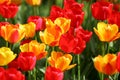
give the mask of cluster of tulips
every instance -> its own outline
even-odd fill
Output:
[[[117,74],[120,70],[120,53],[118,52],[117,51],[118,55],[109,52],[109,46],[113,46],[115,40],[116,41],[120,38],[119,25],[120,27],[119,16],[119,7],[110,2],[104,1],[98,1],[92,4],[91,6],[91,10],[93,17],[97,20],[101,20],[101,21],[97,23],[97,28],[94,27],[93,30],[94,32],[86,30],[82,27],[82,22],[83,24],[85,12],[83,10],[84,4],[78,2],[74,0],[64,0],[64,4],[62,8],[58,6],[54,5],[51,7],[50,14],[48,17],[43,17],[36,15],[29,16],[25,24],[18,23],[12,24],[14,23],[9,22],[9,19],[14,18],[19,10],[19,7],[22,2],[21,0],[0,0],[0,13],[1,17],[6,21],[0,21],[0,41],[1,39],[0,46],[0,80],[38,80],[37,75],[36,77],[37,72],[40,68],[36,67],[37,63],[42,60],[45,59],[45,66],[44,64],[45,69],[44,76],[44,80],[63,80],[64,78],[64,72],[76,66],[78,66],[77,80],[80,80],[81,75],[80,74],[80,55],[85,49],[91,38],[93,33],[95,32],[101,42],[103,43],[101,53],[97,57],[93,58],[93,62],[96,69],[100,74],[100,80],[104,80],[104,74],[109,75]],[[25,2],[33,7],[38,6],[40,5],[42,1],[40,0],[26,0],[27,1]],[[78,55],[78,59],[77,63],[74,63],[73,55]],[[75,76],[74,78],[73,76],[72,80],[76,80]],[[33,75],[33,79],[31,79],[31,74]],[[74,69],[74,74],[76,74],[75,70]],[[17,52],[16,50],[17,47]]]

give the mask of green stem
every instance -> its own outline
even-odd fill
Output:
[[[31,71],[28,71],[28,80],[31,80]]]
[[[73,80],[76,80],[75,72],[75,68],[72,69]],[[75,63],[75,58],[74,57],[76,56],[73,56],[73,63]]]
[[[6,42],[6,47],[8,47],[8,43],[9,44],[7,40]]]
[[[34,73],[33,77],[34,79],[35,80],[36,80],[36,69],[35,67],[33,71]]]
[[[37,15],[38,11],[37,10],[37,6],[33,6],[33,14],[36,15]]]
[[[80,80],[80,55],[77,55],[78,61],[77,59],[78,63],[78,80]]]

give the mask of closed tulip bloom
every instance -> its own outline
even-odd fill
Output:
[[[112,13],[108,19],[108,23],[110,24],[114,24],[118,25],[119,29],[120,27],[120,12],[118,11],[112,11]]]
[[[51,46],[58,46],[58,44],[61,34],[65,33],[69,30],[70,26],[70,20],[65,18],[60,17],[58,18],[53,22],[49,19],[46,20],[46,30],[45,28],[44,32],[40,32],[39,36],[40,34],[40,38],[42,41],[43,42],[46,44],[50,45]]]
[[[21,70],[26,71],[31,70],[35,67],[36,61],[36,57],[34,53],[32,52],[21,52],[17,59],[18,60],[18,64]]]
[[[24,38],[25,34],[25,29],[17,25],[9,24],[8,25],[2,26],[1,27],[1,32],[0,33],[3,38],[7,41],[11,43],[15,43],[18,42]]]
[[[101,2],[97,2],[93,3],[91,8],[93,17],[98,20],[106,20],[110,15],[112,11],[113,4],[109,2],[105,2],[99,1]]]
[[[38,16],[30,16],[27,21],[28,22],[32,22],[36,24],[36,31],[40,31],[45,29],[45,20],[42,18]]]
[[[42,0],[26,0],[27,3],[32,6],[39,6],[41,4]]]
[[[116,65],[117,67],[118,72],[120,72],[120,52],[118,52]]]
[[[51,55],[48,59],[48,61],[51,66],[61,70],[62,71],[64,71],[72,68],[77,64],[74,64],[70,65],[70,64],[72,60],[72,55],[68,54],[63,54],[62,52],[58,52],[52,51]]]
[[[11,62],[11,61],[15,59],[16,55],[16,54],[13,53],[9,48],[5,47],[1,47],[0,50],[0,66],[4,66]]]
[[[98,37],[99,37],[100,41],[109,42],[113,41],[119,38],[120,38],[120,34],[118,26],[115,24],[107,24],[103,22],[99,22],[97,25],[97,29],[95,28],[94,27],[94,31]]]
[[[35,30],[36,26],[35,23],[31,22],[29,22],[29,23],[21,25],[20,23],[20,27],[24,28],[25,30],[25,38],[33,38],[35,34]]]
[[[117,56],[114,54],[108,54],[110,53],[107,54],[104,56],[103,57],[99,55],[93,59],[94,65],[96,70],[99,72],[103,73],[107,75],[112,75],[116,73],[117,71],[116,66],[116,62]]]
[[[16,14],[18,11],[18,6],[14,4],[10,4],[5,3],[1,4],[0,5],[0,15],[5,18],[14,18]]]
[[[20,46],[21,53],[22,52],[33,52],[37,58],[37,60],[38,60],[45,57],[47,54],[46,50],[45,52],[46,45],[43,43],[39,43],[35,40],[32,40],[34,41],[30,41],[29,43],[26,43]]]
[[[63,80],[63,76],[64,76],[63,72],[61,70],[54,67],[48,66],[45,72],[45,80]]]
[[[5,70],[5,72],[6,80],[25,80],[25,77],[21,72],[14,68],[9,68]]]

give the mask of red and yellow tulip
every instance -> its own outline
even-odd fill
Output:
[[[120,38],[120,36],[119,27],[115,24],[107,24],[103,22],[99,22],[97,25],[97,29],[95,28],[94,27],[94,31],[98,37],[99,37],[100,41],[109,42],[113,41],[119,38]]]
[[[72,60],[72,55],[68,54],[63,54],[62,52],[58,52],[52,51],[51,55],[52,56],[48,58],[48,61],[51,66],[61,70],[62,71],[64,71],[72,68],[77,64],[74,64],[70,65],[70,64]]]
[[[26,0],[26,2],[30,5],[34,6],[39,5],[41,4],[41,0]]]
[[[51,46],[58,46],[58,44],[60,37],[63,33],[65,33],[69,30],[70,26],[70,20],[65,18],[60,17],[58,18],[53,22],[49,19],[46,19],[46,30],[45,28],[44,32],[40,32],[40,37],[43,43],[44,42],[46,44],[50,45]]]
[[[8,24],[4,26],[1,26],[1,32],[0,33],[3,38],[7,41],[11,43],[15,43],[18,42],[24,38],[25,34],[24,31],[25,33],[25,29],[17,25],[9,24]]]
[[[44,58],[47,54],[46,50],[45,52],[46,45],[43,43],[39,43],[35,40],[32,41],[28,42],[30,43],[26,43],[20,46],[21,53],[22,52],[33,52],[37,58],[38,59]]]
[[[116,66],[116,62],[117,56],[114,54],[107,54],[103,57],[99,55],[93,59],[94,65],[97,71],[98,71],[105,74],[110,75],[115,74],[117,71]]]

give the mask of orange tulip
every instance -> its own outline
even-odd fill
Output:
[[[63,54],[62,52],[58,52],[52,51],[51,55],[52,56],[48,58],[48,61],[51,66],[61,70],[62,71],[64,71],[72,68],[77,64],[74,64],[70,65],[70,64],[72,60],[72,55],[68,54]]]
[[[0,0],[0,4],[5,3],[5,2],[10,3],[11,0]]]
[[[65,18],[59,17],[61,18],[57,18],[53,23],[50,19],[46,19],[46,28],[43,33],[41,30],[40,34],[39,34],[42,41],[43,42],[46,44],[50,45],[51,46],[58,46],[58,44],[60,37],[63,33],[65,33],[69,30],[70,26],[70,20]]]
[[[42,0],[26,0],[26,2],[30,5],[34,6],[39,5],[41,4]]]
[[[26,43],[20,46],[21,53],[22,52],[32,52],[36,55],[37,59],[38,60],[45,57],[47,54],[46,50],[45,52],[46,45],[43,43],[39,43],[35,40],[33,40],[28,43]]]
[[[22,2],[22,0],[11,0],[11,3],[13,3],[17,5],[20,5]]]
[[[113,25],[112,24],[105,24],[104,22],[100,22],[97,24],[97,29],[96,28],[94,28],[94,32],[95,32],[101,41],[110,42],[115,40],[119,38],[120,38],[120,32],[118,32],[119,31],[119,27],[116,24],[113,24]],[[98,30],[97,30],[98,29]]]
[[[25,38],[30,38],[34,37],[35,33],[35,29],[36,27],[34,23],[33,22],[29,22],[29,23],[21,25],[19,25],[23,28],[25,28]]]
[[[18,42],[24,38],[25,34],[24,31],[25,33],[25,29],[17,25],[9,24],[8,24],[4,26],[1,26],[1,32],[0,33],[3,38],[7,41],[11,43],[15,43]]]
[[[117,71],[116,66],[116,62],[117,56],[114,54],[107,54],[103,57],[99,55],[93,59],[94,65],[97,71],[98,71],[105,74],[110,75],[115,74]]]

